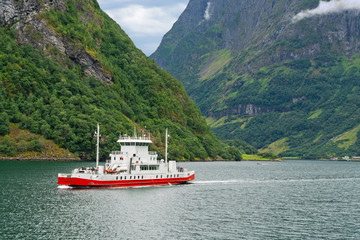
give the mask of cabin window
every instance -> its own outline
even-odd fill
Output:
[[[145,176],[142,176],[142,180],[144,177]]]
[[[159,166],[157,165],[150,165],[149,168],[149,170],[159,170]]]
[[[141,166],[141,170],[148,170],[148,166]]]
[[[156,178],[158,178],[158,175],[156,175]]]
[[[126,181],[126,176],[124,178]]]
[[[121,175],[120,180],[122,180],[122,176]]]
[[[130,176],[130,179],[132,179],[132,176]]]
[[[118,177],[116,177],[116,180],[118,180]]]

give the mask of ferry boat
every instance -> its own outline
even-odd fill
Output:
[[[79,168],[75,169],[70,174],[62,173],[58,173],[58,184],[75,188],[97,188],[130,187],[153,185],[169,185],[186,183],[195,179],[195,172],[181,167],[177,167],[176,161],[167,161],[167,140],[168,134],[166,129],[165,159],[158,160],[158,154],[154,151],[148,151],[148,147],[152,142],[149,137],[142,136],[138,137],[135,133],[133,137],[124,136],[120,136],[117,141],[120,145],[120,151],[114,151],[110,153],[110,160],[107,160],[105,166],[99,166],[99,145],[100,129],[98,124],[96,133],[97,139],[96,167]]]

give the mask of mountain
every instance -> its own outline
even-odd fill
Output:
[[[120,133],[132,135],[136,126],[137,134],[150,135],[155,145],[155,150],[159,151],[164,149],[165,128],[169,128],[171,136],[169,142],[170,158],[192,160],[213,158],[240,159],[239,151],[221,142],[210,130],[196,105],[190,100],[181,83],[159,67],[134,46],[133,42],[115,22],[101,10],[96,0],[0,0],[0,154],[0,155],[17,157],[25,152],[42,152],[45,148],[44,142],[48,139],[83,159],[93,158],[95,154],[95,140],[93,134],[97,123],[100,123],[102,136],[106,141],[100,145],[103,160],[113,150],[120,148],[116,142]],[[20,137],[10,129],[18,130],[23,129]]]
[[[251,144],[262,151],[285,156],[296,156],[310,158],[318,158],[360,154],[360,141],[358,137],[360,126],[360,10],[360,4],[344,0],[331,1],[305,0],[190,0],[189,4],[178,20],[164,37],[158,49],[151,56],[162,68],[167,70],[176,78],[182,81],[189,95],[207,118],[208,123],[218,136],[224,139],[241,139]]]

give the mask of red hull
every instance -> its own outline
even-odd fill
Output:
[[[181,184],[190,181],[194,180],[196,174],[190,176],[185,178],[177,178],[155,179],[150,179],[128,180],[122,180],[106,181],[102,181],[89,179],[65,177],[58,177],[58,185],[65,185],[75,187],[94,187],[98,188],[121,187],[128,187],[145,186],[158,185]]]

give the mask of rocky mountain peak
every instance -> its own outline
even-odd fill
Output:
[[[30,20],[35,16],[41,13],[45,10],[56,8],[64,10],[66,9],[66,0],[46,0],[42,1],[38,0],[0,0],[0,24],[4,26],[5,25],[11,25],[18,21],[26,22]]]

